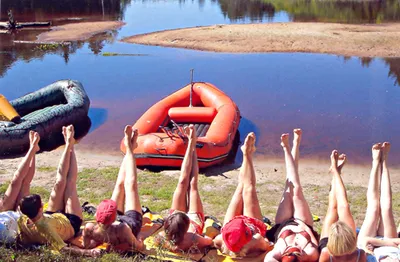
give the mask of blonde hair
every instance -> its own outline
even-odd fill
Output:
[[[340,256],[354,252],[356,248],[357,241],[355,232],[351,229],[348,225],[341,221],[337,221],[330,227],[328,240],[327,247],[330,253],[334,256]]]

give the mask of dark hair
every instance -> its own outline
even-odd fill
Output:
[[[21,212],[25,215],[29,217],[31,219],[36,217],[42,205],[41,197],[40,196],[36,194],[32,194],[21,199],[19,204]]]
[[[190,222],[189,218],[186,214],[181,212],[177,212],[177,213],[172,214],[168,217],[166,219],[164,223],[164,227],[166,235],[168,240],[172,241],[174,245],[179,245],[183,240],[185,235],[189,228]]]

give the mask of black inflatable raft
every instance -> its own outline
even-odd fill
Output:
[[[9,102],[21,117],[13,122],[9,121],[0,121],[0,158],[11,158],[20,156],[26,153],[29,148],[29,139],[28,135],[30,130],[34,130],[38,132],[41,138],[39,145],[42,151],[50,151],[64,144],[64,140],[61,132],[63,126],[73,124],[75,128],[75,138],[79,139],[87,134],[91,126],[91,122],[88,116],[90,101],[81,83],[73,80],[61,80],[32,93]]]

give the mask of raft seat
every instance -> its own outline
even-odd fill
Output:
[[[206,123],[178,123],[177,125],[181,127],[182,129],[191,124],[193,124],[195,127],[197,136],[200,137],[205,137],[209,128],[210,128],[210,124]],[[177,127],[172,124],[171,124],[168,126],[164,127],[165,130],[169,132],[169,131],[173,133],[177,133]],[[158,132],[162,132],[161,128]]]

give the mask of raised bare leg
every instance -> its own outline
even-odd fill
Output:
[[[281,145],[283,149],[285,155],[285,159],[287,176],[286,186],[284,194],[281,202],[278,208],[277,214],[275,219],[276,223],[281,223],[292,217],[300,219],[304,221],[307,225],[313,226],[313,221],[311,212],[308,204],[305,198],[303,193],[299,175],[297,171],[295,163],[293,158],[290,152],[290,148],[288,140],[289,136],[288,134],[283,134],[281,137]]]
[[[126,174],[124,183],[125,191],[125,212],[128,211],[134,210],[142,214],[142,212],[138,190],[137,177],[137,171],[136,160],[133,153],[134,149],[138,147],[137,146],[138,130],[132,130],[132,126],[126,126],[124,131],[125,133],[124,142],[127,149],[125,156],[126,160],[125,159],[126,169]]]
[[[77,191],[77,180],[78,170],[76,157],[74,149],[74,145],[75,141],[74,136],[74,127],[71,125],[67,127],[67,138],[66,143],[72,143],[71,148],[70,165],[67,177],[67,183],[64,195],[65,208],[65,212],[69,214],[73,214],[81,218],[83,218],[81,205],[80,204]]]
[[[59,165],[57,170],[56,181],[51,193],[49,200],[48,205],[47,211],[54,212],[64,210],[65,206],[64,197],[65,190],[67,182],[67,177],[70,165],[71,149],[73,144],[69,142],[66,142],[64,150],[61,157]],[[65,142],[72,138],[68,134],[69,130],[64,126],[62,130]]]
[[[253,132],[248,134],[245,140],[244,144],[241,148],[243,155],[243,161],[239,173],[238,180],[238,184],[236,189],[233,195],[225,215],[224,221],[224,225],[236,216],[244,214],[244,201],[243,197],[244,193],[244,187],[245,173],[248,172],[249,166],[252,166],[252,161],[250,164],[248,159],[251,159],[252,155],[255,151],[255,136]]]
[[[122,162],[121,163],[117,179],[112,195],[111,199],[115,201],[117,204],[117,210],[123,213],[125,209],[124,207],[125,197],[125,192],[124,185],[126,169],[126,158],[124,157]]]
[[[24,185],[24,182],[30,182],[33,178],[29,178],[25,181],[26,177],[33,177],[35,167],[33,163],[33,175],[31,170],[32,160],[34,164],[35,155],[40,149],[38,145],[40,138],[39,134],[33,131],[30,131],[29,136],[30,143],[30,147],[27,153],[22,160],[14,174],[13,178],[6,191],[2,200],[0,198],[0,212],[4,211],[13,210],[17,207],[22,196],[27,190],[26,189],[30,185]]]
[[[382,145],[379,143],[372,145],[372,166],[367,192],[367,209],[364,221],[359,232],[358,239],[362,239],[365,237],[377,237],[378,224],[380,215],[379,184],[380,177],[379,170],[380,166],[381,150]]]
[[[188,211],[187,195],[190,181],[190,178],[192,170],[193,152],[195,149],[196,143],[195,134],[195,130],[193,125],[189,125],[189,126],[185,128],[185,132],[188,138],[188,143],[185,155],[182,164],[181,171],[178,183],[173,196],[171,207],[172,210],[178,210],[184,212]]]
[[[392,205],[392,194],[390,178],[389,171],[387,164],[387,160],[390,149],[390,143],[384,142],[382,146],[382,157],[381,155],[382,162],[382,166],[381,189],[380,202],[381,218],[381,222],[380,222],[383,227],[383,232],[381,232],[385,238],[397,238],[396,228],[393,214]]]
[[[354,219],[351,212],[349,202],[348,204],[347,194],[340,172],[346,161],[346,155],[342,154],[338,157],[338,151],[334,150],[331,156],[331,162],[333,167],[331,170],[335,179],[335,194],[337,202],[339,220],[345,223],[356,232],[355,224]]]
[[[260,206],[256,190],[256,177],[253,164],[253,155],[256,150],[255,143],[256,138],[254,133],[250,133],[246,138],[245,142],[241,149],[243,153],[243,158],[247,160],[243,166],[244,171],[243,174],[243,215],[250,217],[256,218],[262,220],[262,215]]]
[[[329,234],[329,230],[332,224],[338,221],[339,217],[338,218],[337,202],[335,194],[336,190],[336,181],[335,176],[332,176],[331,189],[330,187],[328,206],[327,212],[325,218],[322,229],[320,239],[326,238]],[[331,162],[330,173],[333,170],[338,168],[336,162],[332,163],[332,154],[331,156]]]
[[[298,173],[299,171],[298,172],[299,161],[299,154],[300,156],[299,150],[302,134],[302,130],[298,128],[293,130],[294,137],[293,142],[293,147],[291,153],[295,163],[295,166]]]
[[[199,170],[197,154],[196,148],[195,146],[193,150],[192,163],[192,168],[190,185],[189,200],[189,212],[198,212],[204,214],[203,206],[198,188],[198,182]],[[193,141],[196,146],[197,139],[197,136],[196,131],[195,129],[193,132]]]

